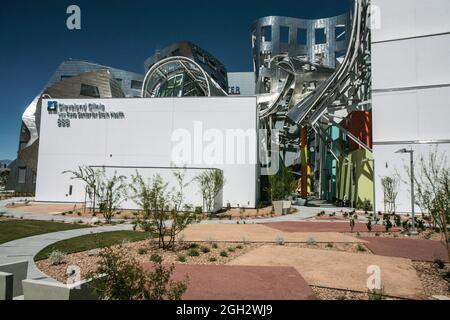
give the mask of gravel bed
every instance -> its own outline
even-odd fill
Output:
[[[198,244],[199,256],[188,256],[189,244],[185,244],[182,248],[175,251],[163,251],[158,249],[147,240],[138,242],[122,244],[139,263],[149,263],[151,254],[160,254],[163,258],[165,263],[172,264],[183,264],[222,265],[262,245],[260,244],[224,243],[217,243],[217,248],[213,248],[211,244]],[[66,282],[68,277],[67,272],[69,266],[75,266],[80,268],[82,279],[88,272],[95,271],[99,260],[98,253],[101,252],[97,249],[66,255],[63,263],[59,265],[51,265],[49,259],[36,262],[36,264],[40,270],[49,276],[61,282]],[[202,247],[208,247],[211,252],[205,253],[201,252]],[[220,256],[222,251],[227,251],[227,257]],[[185,262],[179,262],[179,256],[184,256]],[[214,257],[217,261],[209,261]]]
[[[417,272],[419,278],[423,286],[426,296],[431,297],[435,295],[450,296],[450,283],[444,279],[443,275],[447,272],[450,272],[450,264],[446,264],[446,266],[442,269],[437,268],[434,263],[424,262],[413,262],[413,265]]]

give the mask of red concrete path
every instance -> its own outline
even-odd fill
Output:
[[[407,258],[416,261],[424,261],[433,262],[435,258],[439,258],[448,263],[448,256],[446,247],[444,243],[439,241],[426,240],[410,239],[382,238],[366,237],[361,238],[369,243],[365,244],[373,253],[377,255]]]
[[[350,226],[350,222],[285,222],[276,222],[272,223],[267,223],[263,225],[279,230],[283,232],[351,232]],[[362,223],[357,223],[354,228],[354,232],[368,232],[366,225]],[[372,225],[372,232],[385,232],[385,227],[382,225]]]
[[[189,278],[188,290],[183,297],[183,300],[317,300],[310,287],[299,273],[292,267],[268,267],[209,265],[176,265],[173,277],[174,280],[182,280],[187,274]]]

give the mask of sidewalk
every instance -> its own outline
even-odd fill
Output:
[[[115,231],[132,230],[132,225],[118,225],[116,226],[110,226],[91,228],[70,230],[40,235],[16,240],[0,245],[0,264],[4,264],[27,260],[29,262],[28,277],[30,279],[37,279],[51,281],[56,281],[40,271],[35,264],[33,258],[37,253],[46,247],[59,241],[93,233],[99,233]]]

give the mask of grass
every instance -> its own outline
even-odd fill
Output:
[[[60,241],[45,248],[36,255],[34,259],[36,261],[44,260],[48,258],[52,252],[56,250],[64,252],[68,254],[86,251],[93,249],[122,244],[124,242],[131,242],[142,241],[147,239],[148,234],[143,232],[129,231],[116,231],[114,232],[108,232],[97,234],[91,234],[78,237],[61,241]]]
[[[78,225],[68,224],[57,222],[44,221],[26,220],[20,219],[22,220],[8,220],[0,221],[0,244],[19,239],[37,235],[55,232],[76,229],[87,228],[91,227],[84,225],[85,226]]]

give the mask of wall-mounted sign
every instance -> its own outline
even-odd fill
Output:
[[[106,111],[105,105],[101,103],[87,103],[79,104],[75,103],[71,104],[58,103],[57,101],[48,101],[47,108],[49,114],[54,114],[58,116],[58,120],[57,121],[58,127],[70,127],[71,123],[71,120],[110,120],[108,119],[118,120],[125,119],[125,115],[124,112],[118,111]]]

